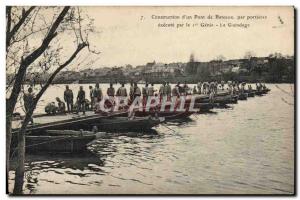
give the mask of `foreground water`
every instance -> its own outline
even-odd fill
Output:
[[[289,194],[294,192],[294,125],[293,86],[286,84],[279,84],[279,88],[274,85],[268,85],[272,90],[267,96],[250,98],[246,101],[240,101],[228,109],[213,109],[212,113],[193,115],[188,119],[159,126],[155,128],[157,135],[146,135],[138,137],[128,137],[122,136],[109,139],[98,139],[89,148],[96,154],[72,155],[28,155],[26,163],[26,181],[24,187],[25,193],[36,194],[118,194],[122,193],[169,194],[188,193],[197,194]],[[9,185],[12,186],[14,175],[11,171]]]

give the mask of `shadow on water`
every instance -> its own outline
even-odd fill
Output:
[[[102,175],[106,173],[101,169],[105,164],[105,158],[98,157],[99,155],[86,151],[86,152],[78,154],[54,154],[44,153],[26,154],[25,167],[25,189],[31,194],[36,192],[39,185],[41,181],[53,184],[59,184],[58,182],[51,180],[53,176],[66,176],[64,175],[78,176],[82,178],[87,176],[94,175]],[[40,178],[40,175],[45,173],[53,173],[53,175],[50,175],[48,179],[47,177]],[[16,161],[15,159],[11,161],[11,166],[12,170],[16,168]],[[9,179],[14,182],[14,175]]]
[[[213,114],[217,114],[217,112],[215,111],[210,110],[208,111],[201,111],[196,114],[201,114],[202,116],[202,114],[206,115]]]
[[[48,153],[44,153],[26,154],[26,158],[25,163],[26,167],[26,171],[34,169],[37,170],[37,169],[41,170],[47,168],[55,168],[60,169],[69,168],[73,169],[84,170],[84,168],[90,164],[93,164],[101,166],[103,165],[103,161],[95,154],[91,152],[87,151],[86,152],[78,154],[70,154],[54,153],[52,154]],[[16,161],[15,159],[11,161],[11,165],[12,169],[15,169],[16,165]]]
[[[191,124],[195,123],[195,120],[194,120],[189,117],[185,118],[177,119],[170,120],[165,122],[164,125],[169,126],[169,125],[172,126],[185,127]]]

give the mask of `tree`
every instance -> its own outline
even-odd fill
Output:
[[[186,68],[186,72],[189,74],[193,74],[195,73],[197,69],[196,69],[197,67],[195,62],[195,58],[193,52],[190,56],[189,62],[187,64]]]
[[[255,57],[255,53],[251,51],[247,51],[246,53],[245,51],[244,59],[248,59],[249,60],[253,57]]]
[[[39,100],[52,82],[57,74],[75,60],[76,56],[84,49],[88,49],[88,52],[98,53],[91,49],[88,39],[89,33],[93,32],[92,20],[88,19],[86,22],[81,16],[83,11],[76,7],[15,7],[8,6],[6,9],[6,72],[13,74],[7,85],[6,112],[6,147],[7,145],[6,157],[7,177],[9,172],[10,148],[12,133],[12,116],[19,98],[24,90],[26,75],[31,74],[38,76],[43,73],[49,73],[49,78],[40,84],[40,88],[32,104],[26,114],[21,127],[18,132],[18,146],[17,150],[18,160],[15,176],[15,183],[13,192],[16,194],[22,193],[24,178],[25,142],[25,134],[27,126]],[[67,48],[64,48],[60,45],[66,43],[66,37],[70,38],[71,33],[74,36],[71,42],[74,49],[72,53],[67,52]]]
[[[224,61],[226,58],[222,55],[218,55],[215,60],[218,61]]]

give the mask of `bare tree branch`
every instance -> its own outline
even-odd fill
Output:
[[[21,64],[15,78],[15,83],[12,90],[8,103],[7,107],[7,111],[8,113],[12,113],[16,103],[18,95],[20,91],[22,82],[26,73],[26,71],[29,65],[35,61],[48,47],[48,46],[54,37],[56,37],[57,33],[56,31],[60,23],[62,22],[70,7],[64,7],[64,8],[59,15],[50,30],[46,37],[44,39],[42,43],[39,48],[38,48],[28,56],[27,56],[24,60],[22,56],[21,63]]]
[[[31,7],[26,11],[22,13],[22,15],[20,19],[12,29],[10,31],[11,22],[11,18],[10,19],[8,23],[9,25],[9,27],[7,27],[6,36],[6,52],[7,50],[10,45],[11,40],[13,37],[18,31],[22,25],[25,21],[28,16],[33,10],[36,7],[34,6],[33,6]],[[11,8],[10,6],[9,11],[9,17],[11,17]]]

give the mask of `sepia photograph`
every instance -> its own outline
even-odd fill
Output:
[[[287,6],[69,6],[5,5],[5,49],[6,77],[5,84],[6,106],[6,146],[6,192],[8,196],[25,195],[270,195],[281,195],[292,196],[296,194],[295,159],[296,78],[295,67],[295,6]]]

